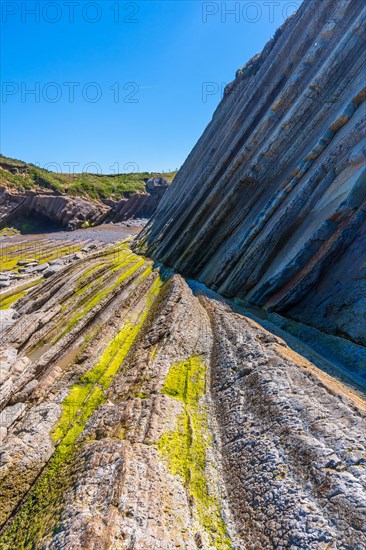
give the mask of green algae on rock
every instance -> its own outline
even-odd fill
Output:
[[[195,511],[202,529],[208,537],[213,547],[223,549],[231,549],[232,547],[222,515],[218,497],[215,493],[215,487],[209,483],[206,470],[206,456],[208,448],[212,443],[204,399],[206,391],[206,366],[200,357],[192,357],[185,361],[172,365],[162,389],[162,393],[183,403],[183,412],[176,417],[176,428],[174,432],[164,433],[158,443],[158,448],[161,455],[167,462],[171,472],[180,477],[189,494],[193,498]]]

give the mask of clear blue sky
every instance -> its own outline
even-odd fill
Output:
[[[264,46],[284,19],[301,4],[300,0],[224,2],[205,2],[184,0],[121,2],[106,0],[97,2],[81,1],[2,1],[1,75],[3,80],[1,99],[1,152],[6,155],[52,168],[48,163],[57,163],[67,172],[66,163],[79,162],[74,171],[81,171],[87,163],[97,163],[104,172],[123,171],[166,171],[181,166],[212,116],[221,96],[220,87],[234,79],[235,71]],[[210,83],[211,96],[203,97],[204,82]],[[36,94],[26,94],[32,88]],[[228,13],[236,7],[236,14]],[[36,16],[29,12],[36,9]]]

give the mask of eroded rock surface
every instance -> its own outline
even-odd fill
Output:
[[[305,0],[296,14],[287,21],[259,55],[238,71],[235,81],[227,87],[225,95],[209,125],[181,169],[146,230],[140,248],[143,252],[174,267],[185,275],[198,279],[224,295],[241,297],[252,303],[281,313],[330,333],[366,344],[365,220],[366,216],[365,135],[365,3],[361,0],[326,0],[319,2]]]
[[[1,531],[0,548],[108,549],[117,548],[153,549],[308,548],[365,548],[366,478],[365,401],[326,374],[251,319],[234,311],[226,301],[201,285],[187,283],[181,277],[135,254],[123,243],[88,251],[81,260],[68,265],[12,305],[20,317],[1,331],[2,358],[6,362],[1,385]]]

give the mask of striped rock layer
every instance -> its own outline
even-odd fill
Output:
[[[365,270],[366,197],[365,164],[365,41],[365,3],[361,0],[326,0],[319,2],[305,0],[296,14],[284,23],[262,52],[237,72],[235,81],[228,86],[211,122],[187,159],[144,233],[139,246],[143,252],[172,266],[185,275],[199,280],[223,295],[239,297],[268,310],[273,310],[334,335],[343,336],[363,345],[366,341],[365,298],[366,294]]]

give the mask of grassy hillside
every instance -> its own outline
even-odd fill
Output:
[[[85,173],[73,175],[57,173],[40,168],[34,165],[0,155],[0,186],[19,191],[32,190],[37,191],[50,190],[55,192],[94,199],[104,199],[108,198],[117,199],[135,192],[145,190],[144,178],[154,177],[158,173],[128,173],[113,175],[101,175]],[[177,172],[161,174],[167,181],[171,182]]]

